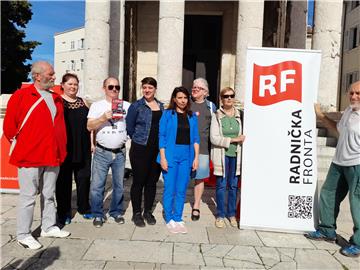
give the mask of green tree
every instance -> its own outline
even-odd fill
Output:
[[[1,1],[1,93],[12,93],[21,86],[22,82],[28,81],[28,74],[31,68],[31,64],[25,64],[26,61],[32,59],[31,55],[36,46],[42,44],[36,41],[24,41],[25,35],[24,29],[32,17],[31,4],[26,1]]]

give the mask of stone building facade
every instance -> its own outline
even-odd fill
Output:
[[[307,33],[307,1],[186,1],[182,0],[138,1],[103,1],[86,1],[85,24],[85,53],[84,92],[87,99],[96,100],[102,97],[101,84],[105,77],[112,75],[120,78],[124,98],[132,101],[140,97],[140,80],[146,76],[154,76],[158,81],[157,98],[167,101],[173,88],[180,85],[190,87],[193,79],[200,76],[205,77],[210,83],[210,99],[217,102],[220,89],[226,86],[233,87],[236,91],[238,100],[242,102],[244,97],[246,48],[250,46],[255,47],[280,47],[305,49]],[[322,51],[322,60],[318,100],[329,110],[337,110],[339,106],[338,96],[340,64],[343,1],[339,0],[329,2],[315,1],[314,23],[311,48]]]
[[[360,79],[360,1],[346,1],[344,6],[343,25],[343,39],[342,54],[341,73],[340,96],[340,110],[344,110],[348,106],[349,102],[347,94],[347,91],[350,84]]]

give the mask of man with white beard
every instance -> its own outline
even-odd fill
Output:
[[[4,120],[4,134],[10,142],[16,141],[16,145],[11,154],[10,163],[18,167],[18,179],[20,190],[17,208],[17,240],[20,245],[29,249],[38,249],[43,246],[32,236],[31,231],[35,202],[39,189],[41,198],[41,237],[49,237],[64,238],[71,234],[62,230],[56,225],[56,212],[54,196],[59,167],[66,157],[66,133],[63,109],[63,102],[61,96],[49,90],[54,86],[55,74],[52,65],[44,61],[39,61],[32,64],[31,73],[34,83],[26,88],[17,90],[10,98]]]
[[[315,107],[316,116],[326,125],[326,127],[335,131],[339,134],[339,137],[335,155],[331,164],[324,184],[321,190],[319,206],[320,212],[320,223],[317,231],[304,235],[308,238],[315,240],[323,240],[331,242],[336,242],[336,219],[338,215],[340,204],[349,191],[349,196],[351,213],[354,224],[353,229],[353,234],[350,239],[350,245],[341,248],[340,253],[346,256],[352,257],[356,257],[360,256],[360,80],[350,85],[349,92],[350,105],[345,110],[341,119],[338,124],[322,113],[318,104]]]

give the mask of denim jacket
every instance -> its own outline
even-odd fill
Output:
[[[159,149],[164,148],[165,150],[165,155],[169,166],[173,166],[173,159],[175,148],[178,122],[177,119],[177,113],[173,110],[165,110],[162,115],[160,122],[159,131]],[[195,143],[200,144],[200,139],[198,129],[197,117],[194,113],[191,117],[189,115],[188,117],[190,129],[190,144],[191,148],[190,155],[190,161],[191,167],[195,156],[195,152],[193,146]],[[157,162],[160,163],[160,155],[158,153]]]
[[[126,125],[127,133],[132,140],[136,143],[142,145],[146,145],[149,136],[152,120],[152,113],[151,108],[147,105],[144,97],[131,104],[128,110],[126,118]],[[159,100],[155,99],[159,106],[161,111],[165,110],[164,109],[164,105]]]

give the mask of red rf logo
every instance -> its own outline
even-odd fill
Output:
[[[253,89],[252,102],[257,105],[262,106],[270,105],[276,103],[286,100],[295,100],[301,103],[302,99],[302,66],[299,62],[293,61],[286,61],[270,66],[261,66],[254,64],[253,77]]]

